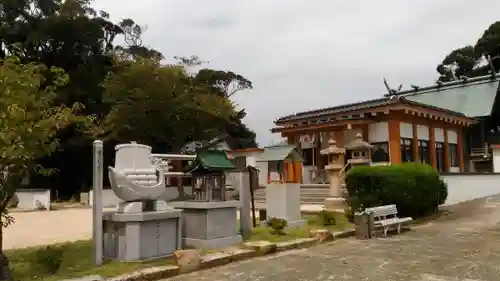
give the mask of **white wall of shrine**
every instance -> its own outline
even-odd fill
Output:
[[[370,143],[383,142],[387,142],[389,139],[389,129],[388,122],[379,122],[377,123],[369,124],[368,129],[368,140]]]
[[[400,123],[400,137],[403,138],[413,138],[413,125],[410,123],[402,123],[404,122]]]
[[[417,125],[417,138],[420,140],[430,140],[429,132],[429,128],[427,126],[423,125]]]

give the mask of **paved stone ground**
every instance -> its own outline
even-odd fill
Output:
[[[474,201],[450,207],[449,212],[437,220],[415,228],[413,231],[391,237],[368,240],[345,239],[311,248],[282,253],[277,255],[250,260],[204,271],[197,272],[168,279],[172,281],[237,281],[273,281],[352,280],[388,281],[392,280],[405,281],[415,280],[428,281],[459,281],[500,280],[500,196]]]

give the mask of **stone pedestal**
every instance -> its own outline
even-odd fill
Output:
[[[117,212],[110,212],[104,213],[103,219],[104,245],[104,257],[121,261],[139,261],[170,256],[175,251],[181,249],[181,217],[182,211],[170,208],[156,211],[141,211],[140,205],[145,204],[150,205],[142,202],[130,202],[127,209],[126,203],[119,207]],[[162,203],[156,203],[152,202],[152,206],[163,205]],[[129,212],[120,212],[126,210]]]
[[[330,182],[329,197],[325,199],[324,203],[325,209],[330,210],[341,210],[345,209],[346,205],[345,199],[343,198],[342,185],[340,177],[340,171],[343,167],[341,165],[331,164],[325,167],[329,176]]]
[[[306,222],[301,218],[300,197],[300,184],[294,183],[287,183],[281,184],[275,183],[277,184],[268,184],[265,189],[266,199],[266,220],[273,217],[283,219],[287,221],[289,227],[297,227],[301,226]]]
[[[205,249],[212,249],[223,248],[236,245],[242,242],[242,236],[238,233],[237,218],[237,212],[241,205],[240,201],[213,201],[209,202],[193,201],[185,201],[181,202],[171,202],[170,206],[183,210],[182,235],[183,246],[188,247],[193,247]]]

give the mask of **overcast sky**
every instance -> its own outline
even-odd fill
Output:
[[[167,57],[197,55],[203,60],[210,61],[209,67],[234,71],[250,79],[255,84],[252,91],[239,93],[234,100],[249,113],[244,121],[257,133],[259,144],[264,147],[280,137],[269,132],[276,117],[302,111],[379,97],[385,93],[382,77],[386,76],[391,87],[429,84],[434,82],[437,76],[435,70],[437,64],[452,50],[467,44],[474,44],[488,26],[495,21],[500,20],[500,1],[496,0],[329,0],[95,0],[95,8],[109,12],[114,21],[129,17],[148,28],[144,38],[145,45],[156,48]]]

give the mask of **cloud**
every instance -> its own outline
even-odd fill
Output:
[[[129,17],[148,27],[144,40],[147,45],[157,48],[167,57],[197,55],[202,59],[210,61],[210,67],[233,70],[240,73],[253,81],[255,87],[253,91],[238,94],[235,99],[238,104],[247,109],[246,123],[257,132],[260,145],[266,145],[280,137],[269,132],[276,117],[300,111],[379,97],[385,92],[381,77],[386,76],[391,85],[421,85],[433,83],[436,77],[435,67],[451,50],[474,42],[493,21],[499,20],[500,0],[483,0],[480,7],[477,2],[468,0],[382,0],[378,1],[362,0],[317,0],[313,1],[293,0],[213,0],[209,1],[191,0],[150,0],[138,2],[134,0],[96,0],[96,8],[106,10],[116,20]]]

